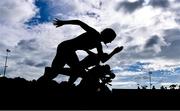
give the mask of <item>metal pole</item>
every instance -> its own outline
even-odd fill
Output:
[[[149,74],[149,78],[150,84],[150,90],[151,88],[151,84],[152,86],[151,81],[151,76],[152,72],[150,70]]]
[[[4,77],[6,73],[6,69],[8,66],[7,65],[8,53],[9,52],[11,51],[8,49],[6,51],[7,53],[5,61],[4,72]]]

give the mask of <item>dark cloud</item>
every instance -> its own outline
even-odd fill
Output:
[[[153,46],[155,45],[159,45],[157,46],[161,47],[161,42],[162,42],[158,36],[156,35],[155,35],[151,37],[147,42],[143,48],[143,50],[141,45],[137,45],[125,47],[126,49],[126,51],[121,52],[117,58],[119,60],[127,60],[128,57],[128,60],[136,60],[147,59],[155,57],[157,57],[157,51],[156,47]]]
[[[180,67],[176,67],[178,68],[175,68],[175,72],[180,73]]]
[[[40,63],[39,63],[34,66],[38,67],[43,67],[47,66],[48,63],[45,61]]]
[[[149,5],[153,6],[155,8],[159,8],[157,7],[163,8],[167,8],[170,4],[168,0],[150,0]]]
[[[164,32],[167,36],[170,35],[175,35],[173,34],[178,35],[180,35],[180,30],[176,28],[172,28],[174,29],[168,29],[164,30]]]
[[[2,43],[0,43],[0,46],[1,48],[4,47],[6,46]]]
[[[120,2],[118,6],[115,8],[118,10],[122,8],[123,8],[125,12],[131,13],[138,9],[139,8],[141,8],[143,6],[144,0],[139,0],[134,2],[123,1],[125,2]]]
[[[160,42],[160,38],[156,35],[153,36],[149,39],[145,45],[145,48],[149,48],[152,47]]]
[[[102,9],[101,8],[103,4],[103,1],[99,0],[96,1],[97,4],[96,5],[94,4],[90,4],[92,8],[98,9]],[[87,3],[87,1],[81,1],[84,2],[86,5]]]
[[[126,39],[126,43],[133,41],[133,37],[129,36],[127,36]]]
[[[100,17],[100,15],[98,15],[98,14],[94,12],[88,12],[90,11],[86,12],[86,15],[93,18],[97,18],[96,19]]]
[[[179,38],[180,34],[180,29],[175,28],[173,29],[169,29],[164,31],[164,40],[170,45],[162,47],[162,53],[161,51],[160,56],[170,59],[173,59],[177,60],[178,59],[179,61],[180,57],[180,49],[179,51],[180,43],[180,36]]]
[[[180,0],[175,0],[175,3],[180,3]]]
[[[180,18],[175,18],[176,23],[180,24]]]
[[[124,70],[135,72],[139,72],[142,71],[143,66],[148,65],[151,63],[147,63],[137,62],[133,64],[132,64],[128,67],[126,67],[128,68]]]
[[[18,65],[25,65],[37,67],[43,67],[47,65],[49,63],[46,61],[41,61],[43,62],[36,61],[32,59],[26,59],[28,58],[25,59],[21,62],[17,62]]]
[[[140,48],[140,46],[138,45],[132,45],[134,46],[129,46],[127,50],[131,52],[135,52],[133,51],[136,50]]]
[[[22,62],[26,65],[33,66],[35,65],[35,61],[33,61],[29,59],[26,59]]]
[[[1,51],[4,52],[5,52],[8,47],[8,46],[3,43],[0,43],[0,47],[1,49],[0,53]]]
[[[157,57],[161,57],[166,59],[179,60],[180,58],[180,49],[179,51],[180,43],[180,30],[176,28],[172,28],[174,29],[170,29],[164,30],[164,35],[166,35],[162,38],[164,38],[164,42],[168,44],[167,45],[163,45],[161,44],[162,42],[160,38],[156,35],[152,36],[147,42],[145,45],[145,50],[139,54],[142,56],[143,54],[143,58],[146,54],[148,57],[152,57],[154,53],[153,53],[154,51],[153,46],[158,44],[161,49],[161,51],[153,56]]]
[[[180,39],[179,35],[180,37],[180,29],[174,28],[172,29],[170,29],[164,30],[164,33],[165,37],[164,38],[166,42],[170,42],[175,40]]]
[[[141,51],[141,46],[139,45],[135,45],[133,46],[125,47],[126,49],[126,51],[120,53],[118,57],[117,55],[117,60],[127,60],[128,57],[128,60],[134,60],[143,59],[147,59],[156,55],[152,55],[156,52],[151,48],[146,49],[142,50]]]
[[[39,46],[36,40],[35,39],[32,39],[28,40],[22,40],[19,42],[18,43],[16,47],[19,48],[24,51],[25,50],[32,51],[37,50],[38,46]]]
[[[172,42],[171,43],[169,46],[163,46],[161,50],[162,50],[160,54],[159,55],[166,58],[171,59],[180,59],[180,48],[179,50],[180,46],[180,40],[176,40]]]
[[[35,61],[34,61],[30,59],[26,59],[28,58],[22,60],[18,62],[17,61],[17,65],[23,65],[34,66],[36,64]]]

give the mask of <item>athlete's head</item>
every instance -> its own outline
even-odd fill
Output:
[[[102,41],[106,44],[111,42],[115,39],[116,35],[116,34],[114,30],[110,28],[108,28],[104,29],[101,33]]]

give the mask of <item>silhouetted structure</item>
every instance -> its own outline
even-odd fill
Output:
[[[140,86],[143,88],[141,89],[147,89],[147,87],[149,86],[145,85]]]
[[[152,88],[154,91],[156,89],[154,85]]]
[[[177,85],[175,84],[173,84],[168,87],[173,90],[174,89],[175,89]]]
[[[152,72],[151,71],[147,72],[149,73],[149,88],[151,89],[152,84],[151,83],[151,78]]]
[[[139,85],[137,88],[138,89],[140,89]]]
[[[82,80],[78,86],[80,88],[82,88],[83,92],[102,95],[110,95],[111,93],[111,92],[107,86],[106,85],[106,84],[110,85],[111,79],[115,78],[115,74],[111,72],[110,67],[109,65],[105,65],[101,66],[99,65],[92,68],[92,69],[88,71],[86,75]]]
[[[0,77],[0,92],[1,98],[0,105],[0,109],[43,109],[41,110],[48,109],[79,109],[77,110],[84,109],[100,109],[104,110],[111,109],[178,109],[179,107],[177,100],[179,100],[180,96],[180,90],[163,90],[157,89],[153,90],[145,89],[147,90],[127,89],[112,89],[111,93],[108,93],[109,90],[104,90],[102,86],[103,91],[97,89],[98,92],[94,93],[92,89],[96,90],[94,86],[89,92],[83,89],[87,88],[80,85],[91,85],[87,87],[90,87],[93,85],[91,84],[86,84],[86,81],[82,82],[79,86],[70,85],[66,82],[57,83],[56,81],[49,81],[45,83],[39,82],[35,80],[29,81],[22,78],[17,78],[11,79],[13,78]],[[108,71],[109,69],[107,65],[102,65],[104,66],[99,66],[98,70],[104,68]],[[91,74],[91,72],[88,73]],[[112,76],[113,79],[113,73]],[[91,78],[86,78],[89,79]]]
[[[165,89],[164,86],[161,86],[160,89],[163,90]]]
[[[97,84],[102,75],[100,74],[105,73],[103,70],[99,70],[95,67],[101,68],[105,66],[100,67],[99,65],[101,61],[103,63],[110,59],[113,55],[119,52],[123,49],[123,46],[115,48],[110,54],[104,53],[102,49],[102,46],[101,41],[105,44],[112,42],[115,38],[116,34],[112,29],[108,28],[105,29],[100,33],[94,29],[83,22],[78,20],[72,20],[64,21],[57,19],[54,21],[54,25],[57,27],[68,24],[77,25],[81,26],[86,32],[73,39],[65,41],[59,44],[57,48],[57,52],[55,57],[53,60],[51,67],[47,67],[45,68],[45,72],[43,76],[39,78],[39,81],[50,81],[54,78],[59,74],[62,74],[70,76],[69,81],[68,79],[68,84],[71,85],[75,82],[78,77],[82,77],[83,81],[87,81],[88,81],[90,77],[92,80],[91,84],[95,83],[96,80]],[[78,50],[82,50],[87,52],[88,56],[81,61],[79,61],[78,57],[75,51],[77,51]],[[89,50],[96,48],[97,50],[97,54],[94,53]],[[65,63],[66,64],[70,66],[70,68],[64,68]],[[90,86],[90,85],[86,85],[90,84],[90,80],[89,83],[87,82],[86,83],[85,87]],[[89,68],[91,67],[94,66],[94,68],[90,69]],[[96,87],[97,86],[93,85],[92,86]],[[89,74],[91,71],[91,77],[90,74]],[[92,72],[93,69],[93,73]]]
[[[5,60],[4,73],[4,77],[6,73],[6,70],[8,66],[7,66],[8,54],[10,51],[9,49],[6,49],[6,53],[7,51]]]
[[[94,65],[94,59],[96,59],[96,54],[93,54],[89,55],[81,61],[82,66],[88,71],[83,75],[79,75],[82,79],[79,85],[77,85],[77,88],[82,91],[78,93],[80,93],[94,95],[95,93],[95,95],[99,94],[104,95],[110,95],[111,92],[107,86],[107,85],[111,85],[110,82],[115,78],[115,74],[113,73],[112,72],[109,65],[99,65],[100,60],[99,62],[96,61],[95,63],[97,63],[99,63],[94,66],[91,65]],[[66,75],[71,75],[73,73],[71,69],[69,68],[67,68],[63,70]],[[68,88],[72,86],[72,85],[67,82],[63,82],[64,86]],[[42,84],[46,84],[51,81],[46,81],[38,80],[38,82]],[[90,65],[93,68],[89,68]],[[48,70],[48,67],[45,69]]]
[[[137,89],[140,89],[140,84],[137,84]]]

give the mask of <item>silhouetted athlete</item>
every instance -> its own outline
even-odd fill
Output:
[[[68,82],[71,84],[73,84],[79,76],[85,74],[86,72],[82,66],[75,51],[79,50],[83,50],[87,52],[88,54],[92,54],[92,52],[88,50],[95,48],[97,49],[97,54],[94,55],[103,63],[105,62],[115,54],[121,51],[123,48],[122,46],[120,47],[115,48],[110,54],[104,53],[103,53],[101,41],[102,42],[105,44],[112,42],[115,39],[116,35],[116,34],[112,29],[108,28],[105,29],[100,33],[93,28],[89,26],[83,22],[79,20],[66,20],[68,21],[63,20],[55,19],[53,23],[56,27],[58,27],[69,24],[74,25],[78,25],[82,27],[86,32],[73,39],[68,40],[64,41],[58,45],[57,50],[57,52],[55,57],[53,60],[50,71],[46,71],[45,69],[45,74],[40,78],[46,80],[50,80],[56,77],[58,73],[59,72],[64,69],[65,64],[69,65],[69,66],[74,74],[71,74]],[[86,64],[90,63],[89,58],[87,61],[85,59],[82,63],[88,65]]]

